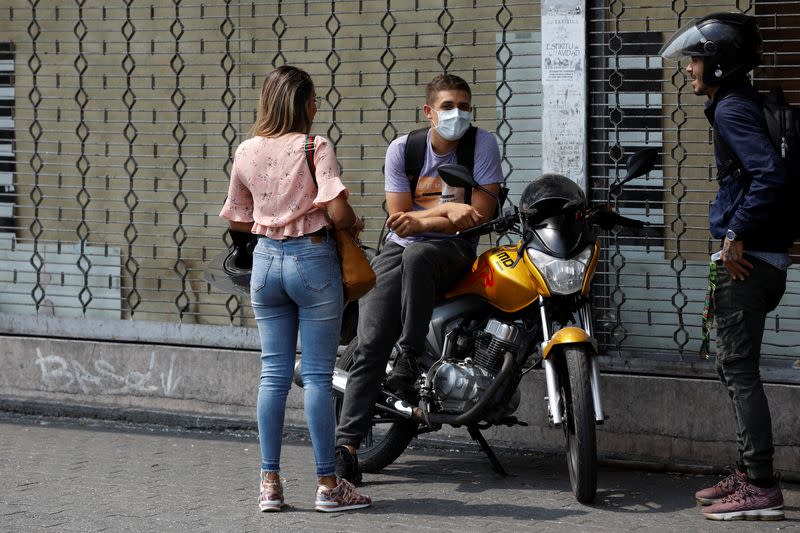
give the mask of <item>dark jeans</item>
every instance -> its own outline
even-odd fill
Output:
[[[766,315],[777,306],[785,290],[787,273],[749,255],[747,258],[754,266],[746,280],[733,280],[723,266],[719,266],[715,300],[717,327],[717,346],[716,367],[722,383],[726,386],[733,408],[737,431],[737,441],[740,464],[745,467],[750,478],[770,478],[773,474],[773,448],[771,418],[759,371],[760,353]]]
[[[462,239],[424,241],[412,244],[405,248],[394,243],[387,244],[372,262],[377,278],[376,287],[359,301],[358,344],[345,393],[336,438],[337,445],[346,444],[358,447],[370,428],[373,408],[391,351],[396,342],[402,350],[423,355],[428,326],[437,298],[456,283],[469,269],[476,257],[472,244]]]

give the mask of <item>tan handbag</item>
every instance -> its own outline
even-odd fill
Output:
[[[336,242],[341,266],[342,281],[345,301],[353,301],[359,299],[375,286],[376,276],[362,247],[349,231],[335,228],[332,232]],[[314,160],[314,136],[308,136],[305,145],[305,152],[309,169],[316,186],[316,180]]]
[[[340,260],[342,278],[345,300],[352,301],[359,299],[372,289],[376,283],[376,276],[362,247],[348,230],[334,229],[333,234],[336,242]]]

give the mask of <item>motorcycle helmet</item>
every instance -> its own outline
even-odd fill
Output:
[[[717,85],[734,77],[742,76],[760,64],[762,40],[755,17],[739,13],[714,13],[691,22],[674,34],[661,49],[659,53],[662,58],[678,62],[682,57],[701,57],[703,62],[703,71],[702,80],[705,84]]]
[[[587,203],[585,193],[574,181],[562,175],[554,174],[546,174],[527,185],[521,196],[519,209],[524,233],[530,236],[530,245],[535,249],[557,257],[568,257],[576,251],[586,246],[591,239],[591,234],[583,213]]]
[[[232,242],[231,248],[215,256],[210,262],[203,275],[204,280],[221,291],[239,296],[250,297],[250,282],[254,248],[257,244],[258,236],[250,233],[231,230],[230,235]]]
[[[575,205],[586,206],[586,196],[579,186],[572,180],[562,175],[554,174],[546,174],[528,184],[523,191],[520,200],[520,213],[523,219],[532,219],[528,222],[535,223],[537,219],[541,219],[561,210],[564,205],[571,202]]]

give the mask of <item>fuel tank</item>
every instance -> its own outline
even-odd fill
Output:
[[[518,255],[516,246],[510,245],[490,249],[478,257],[474,263],[471,271],[451,290],[446,294],[446,298],[464,295],[475,295],[485,298],[495,307],[505,312],[516,312],[530,305],[541,295],[547,297],[549,292],[538,271],[528,263],[525,257],[514,265]]]

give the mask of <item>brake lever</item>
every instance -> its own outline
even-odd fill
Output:
[[[496,221],[493,220],[488,222],[480,224],[471,228],[462,231],[458,231],[454,234],[457,236],[462,236],[466,237],[478,233],[482,231],[487,227],[488,227]]]
[[[593,209],[588,213],[586,218],[591,224],[599,226],[602,229],[608,231],[612,229],[616,226],[616,219],[618,215],[613,210],[601,209]]]

